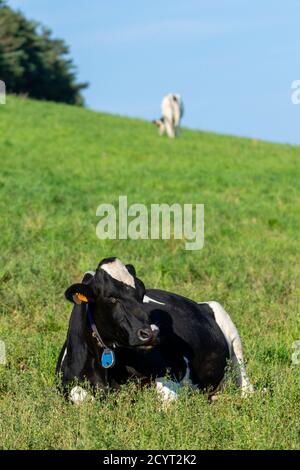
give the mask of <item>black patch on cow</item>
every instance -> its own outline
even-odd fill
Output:
[[[132,264],[129,264],[125,265],[125,266],[129,273],[130,274],[134,277],[136,277],[136,272],[135,268]]]

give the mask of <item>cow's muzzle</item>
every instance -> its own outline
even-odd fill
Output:
[[[150,328],[146,328],[138,330],[137,335],[140,341],[142,342],[141,347],[147,346],[151,347],[155,345],[158,341],[159,333],[159,328],[155,325],[150,325]]]

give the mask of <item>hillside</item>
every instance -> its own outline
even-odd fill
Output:
[[[9,97],[6,105],[0,106],[0,155],[1,253],[0,276],[1,301],[0,314],[0,337],[7,347],[7,366],[0,365],[0,448],[167,448],[300,448],[300,365],[291,365],[292,342],[300,339],[299,304],[300,287],[299,240],[300,197],[300,148],[183,129],[181,138],[174,141],[158,137],[156,128],[148,122],[94,112],[74,107]],[[99,260],[108,256],[116,256],[135,265],[138,274],[148,287],[161,287],[200,300],[217,300],[224,304],[239,328],[244,345],[248,371],[257,391],[251,399],[242,400],[233,386],[228,386],[217,402],[211,406],[202,393],[184,391],[181,401],[165,412],[159,410],[155,390],[151,388],[138,392],[134,384],[124,388],[118,396],[77,407],[63,400],[56,390],[54,380],[55,363],[66,333],[70,309],[63,295],[65,288],[80,278],[83,272],[96,267]],[[96,209],[102,203],[117,204],[119,195],[128,195],[128,203],[205,203],[205,245],[201,251],[184,251],[182,242],[177,240],[99,240],[94,232],[97,224]]]

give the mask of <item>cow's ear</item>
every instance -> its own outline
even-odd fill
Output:
[[[136,272],[135,268],[132,264],[128,264],[127,263],[126,268],[130,274],[134,277],[136,277]]]
[[[66,299],[76,304],[87,303],[93,300],[93,294],[92,290],[90,286],[86,284],[78,283],[79,284],[74,284],[72,285],[65,291],[65,295]]]

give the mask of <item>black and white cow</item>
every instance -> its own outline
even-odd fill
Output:
[[[146,290],[142,281],[136,277],[135,268],[131,265],[124,265],[118,258],[109,258],[100,262],[96,271],[86,273],[81,283],[73,285],[67,289],[65,295],[74,305],[69,324],[67,338],[59,357],[56,372],[60,373],[65,392],[70,392],[71,401],[80,402],[86,398],[87,392],[78,384],[71,389],[75,381],[80,382],[87,380],[92,386],[105,392],[111,389],[117,389],[131,378],[136,378],[146,382],[155,381],[158,391],[165,400],[169,401],[177,398],[178,389],[184,384],[189,384],[200,389],[215,392],[223,382],[227,362],[231,361],[236,367],[237,381],[244,395],[252,391],[252,387],[245,371],[241,341],[235,326],[221,305],[216,302],[199,303],[169,292],[153,289]]]
[[[165,96],[164,97],[161,104],[161,110],[162,116],[160,119],[156,119],[152,121],[159,129],[159,135],[166,133],[168,137],[173,138],[179,135],[180,123],[184,113],[184,108],[182,99],[179,94],[170,93]]]

